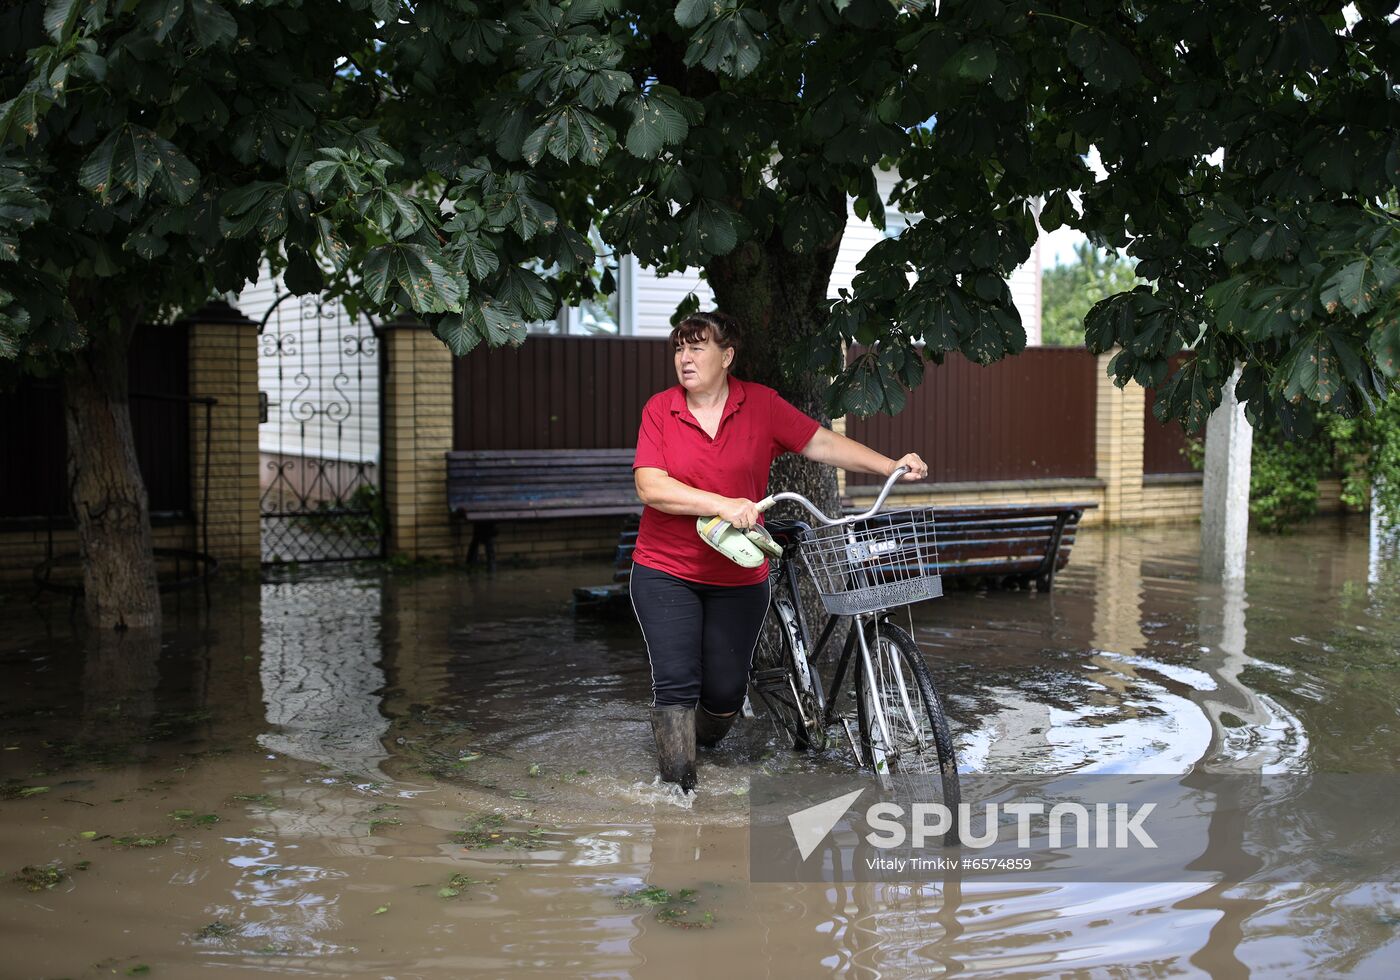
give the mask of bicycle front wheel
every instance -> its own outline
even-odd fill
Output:
[[[795,749],[823,749],[827,745],[823,722],[825,703],[818,675],[809,660],[796,608],[787,589],[774,596],[767,611],[754,655],[751,684],[772,719],[791,740]]]
[[[917,645],[908,631],[889,623],[870,622],[865,633],[875,680],[873,688],[862,665],[857,671],[857,700],[860,731],[869,759],[877,774],[928,774],[939,779],[943,802],[955,813],[961,798],[955,752],[943,705]]]

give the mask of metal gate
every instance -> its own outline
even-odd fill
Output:
[[[261,554],[263,563],[310,562],[383,557],[388,524],[381,490],[382,376],[379,337],[374,324],[366,317],[351,317],[337,300],[280,294],[260,323],[259,386],[263,409],[259,435],[261,499]]]

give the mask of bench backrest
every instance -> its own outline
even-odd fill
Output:
[[[536,450],[452,451],[446,455],[449,511],[474,520],[625,514],[641,512],[642,504],[636,496],[632,468],[634,449],[603,449],[599,450]]]
[[[951,575],[1022,571],[1031,572],[1042,566],[1057,526],[1063,520],[1055,566],[1061,569],[1068,563],[1078,524],[1084,510],[1096,507],[1095,502],[1072,502],[1061,504],[994,505],[935,508],[935,525],[942,573]],[[637,533],[635,524],[629,524],[621,533],[616,557],[615,582],[628,580]]]

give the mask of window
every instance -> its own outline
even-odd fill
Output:
[[[529,331],[534,334],[582,336],[611,336],[630,335],[634,332],[633,325],[631,295],[636,260],[631,256],[620,256],[608,251],[595,232],[591,236],[596,251],[595,270],[599,278],[606,274],[610,274],[614,284],[613,292],[584,301],[576,306],[562,307],[554,319],[530,324]],[[541,274],[548,276],[553,270],[541,270]]]

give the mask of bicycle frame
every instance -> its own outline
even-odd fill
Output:
[[[868,622],[883,620],[888,614],[888,610],[851,616],[829,615],[820,637],[814,645],[810,641],[811,634],[807,626],[805,613],[802,607],[798,562],[785,556],[779,563],[779,575],[786,583],[793,598],[800,632],[809,664],[814,664],[826,647],[840,620],[847,619],[851,622],[826,698],[822,727],[830,726],[836,719],[837,698],[857,644],[861,653],[861,667],[866,673],[866,680],[872,691],[879,692],[879,685],[865,638],[865,627]],[[892,744],[883,713],[875,712],[885,745]],[[798,536],[807,526],[799,523]],[[908,700],[907,692],[901,692],[904,700]]]

